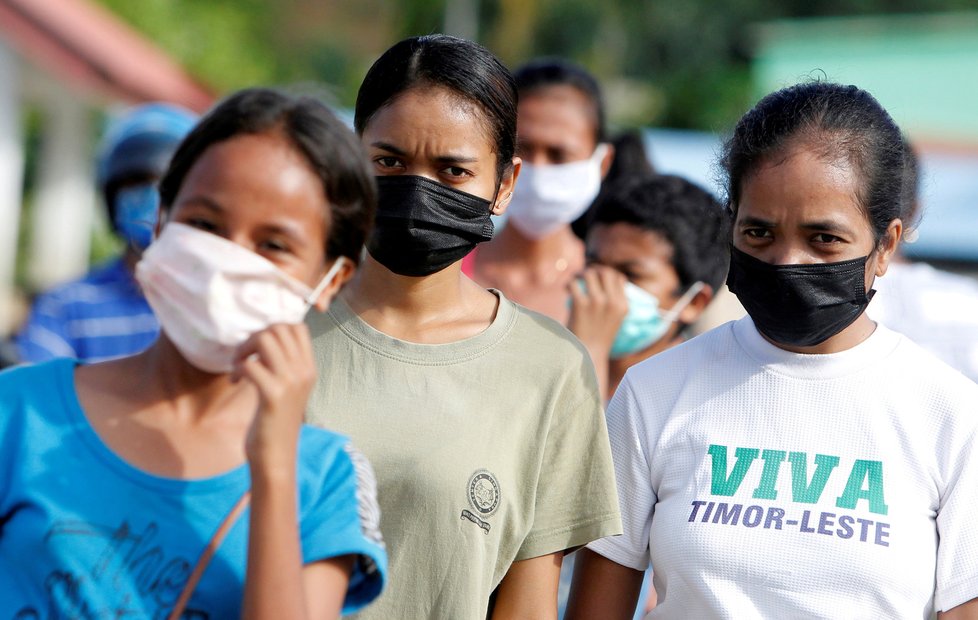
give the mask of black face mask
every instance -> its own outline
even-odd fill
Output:
[[[805,347],[817,345],[837,334],[850,325],[862,314],[876,291],[865,291],[865,268],[868,257],[830,263],[773,265],[755,258],[731,246],[731,259],[727,282],[729,289],[735,293],[760,332],[775,342],[792,346]]]
[[[407,276],[425,276],[438,272],[467,255],[480,242],[490,240],[493,234],[493,224],[490,218],[491,202],[420,176],[377,176],[379,202],[375,226],[368,243],[368,250],[371,256],[394,273]]]

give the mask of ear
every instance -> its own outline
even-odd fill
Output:
[[[521,170],[522,160],[518,157],[513,157],[511,167],[504,175],[500,183],[495,202],[491,208],[491,213],[498,216],[503,214],[511,201],[518,177]]]
[[[715,291],[709,284],[703,283],[702,288],[697,292],[686,306],[680,312],[676,320],[685,325],[690,325],[696,322],[705,310],[714,297]]]
[[[328,308],[332,300],[342,287],[345,284],[352,278],[356,271],[356,267],[351,259],[344,257],[335,259],[343,261],[336,274],[319,295],[313,305],[318,312],[325,312]],[[332,263],[327,266],[327,270],[332,267]],[[323,275],[325,278],[326,272]]]
[[[609,143],[604,143],[608,149],[601,161],[600,172],[601,170],[601,178],[604,179],[609,171],[615,156],[615,148],[613,144]]]
[[[891,259],[895,254],[900,243],[903,232],[902,220],[898,219],[894,219],[888,227],[881,245],[877,250],[873,266],[876,277],[883,276],[886,272]]]

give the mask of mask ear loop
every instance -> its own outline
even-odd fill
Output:
[[[687,290],[670,309],[662,314],[663,319],[672,322],[676,320],[678,316],[691,302],[695,297],[706,285],[701,281],[697,281],[692,285]]]
[[[313,306],[322,293],[332,282],[342,266],[349,260],[343,256],[339,256],[314,289],[305,299],[306,313]]]

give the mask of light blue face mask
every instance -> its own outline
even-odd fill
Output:
[[[139,250],[146,249],[152,240],[154,230],[158,220],[159,202],[159,195],[155,186],[151,184],[143,184],[123,188],[116,193],[115,200],[115,226],[126,241]]]
[[[658,298],[631,282],[625,282],[625,293],[629,304],[628,311],[618,331],[610,352],[611,359],[618,359],[644,350],[662,338],[681,312],[704,286],[703,282],[696,282],[680,297],[671,310],[660,312]]]

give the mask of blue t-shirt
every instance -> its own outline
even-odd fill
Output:
[[[62,359],[34,366],[19,367],[0,373],[0,618],[166,618],[207,542],[250,484],[247,464],[213,478],[188,480],[161,478],[134,468],[109,449],[89,424],[78,402],[74,384],[74,361]],[[304,426],[299,439],[298,488],[301,546],[305,563],[351,554],[358,556],[344,604],[344,614],[362,607],[378,595],[385,579],[386,555],[376,527],[379,519],[369,465],[339,434]],[[240,617],[245,575],[249,514],[247,510],[236,522],[208,566],[182,618],[200,620]]]
[[[121,258],[117,258],[94,268],[82,278],[61,285],[41,294],[36,298],[26,322],[16,339],[18,357],[22,362],[35,363],[59,357],[75,358],[85,362],[95,362],[130,355],[142,351],[155,341],[159,332],[158,321]]]

